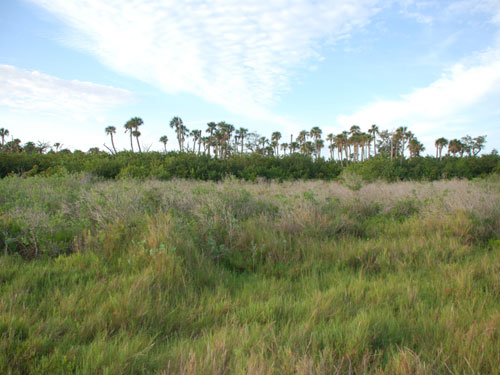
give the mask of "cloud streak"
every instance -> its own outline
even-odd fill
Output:
[[[377,120],[384,123],[388,123],[407,118],[420,118],[437,119],[446,117],[469,108],[478,102],[488,94],[499,91],[500,83],[500,58],[496,58],[481,65],[466,67],[462,64],[455,65],[439,79],[426,87],[417,89],[406,95],[402,95],[400,100],[379,101],[364,108],[351,116],[340,116],[339,120],[343,123],[362,122]]]
[[[126,90],[98,84],[73,80],[66,80],[35,71],[30,71],[7,65],[0,65],[0,106],[23,111],[49,114],[72,118],[84,117],[89,113],[101,112],[114,106],[129,103],[134,100],[133,94]]]
[[[336,40],[368,24],[373,16],[379,12],[381,0],[333,0],[321,1],[299,0],[198,0],[188,1],[166,0],[112,0],[104,2],[97,0],[68,1],[64,0],[30,0],[60,18],[75,31],[72,37],[65,40],[70,45],[90,52],[112,69],[157,86],[169,93],[187,92],[224,107],[236,113],[257,117],[270,116],[269,108],[288,89],[295,70],[311,59],[318,58],[318,46],[326,40]]]
[[[500,93],[500,53],[489,53],[482,56],[479,63],[468,67],[462,64],[456,64],[439,79],[426,87],[416,89],[407,95],[403,95],[397,100],[382,100],[369,105],[350,115],[342,115],[338,117],[338,123],[344,126],[355,124],[367,126],[373,122],[387,127],[415,123],[421,125],[419,130],[432,131],[437,122],[445,122],[451,118],[458,119],[464,113],[472,108],[487,96]]]

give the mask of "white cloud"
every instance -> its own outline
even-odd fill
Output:
[[[288,87],[294,69],[307,63],[307,59],[320,58],[317,47],[324,40],[333,40],[346,36],[353,30],[365,26],[378,11],[382,0],[329,0],[325,1],[293,0],[198,0],[187,1],[167,0],[111,0],[107,1],[93,0],[68,1],[64,0],[31,0],[59,17],[77,33],[64,41],[72,46],[89,51],[112,69],[155,85],[170,93],[187,92],[219,104],[232,111],[255,118],[273,118],[268,109]]]
[[[50,114],[60,117],[79,119],[84,119],[90,113],[100,112],[117,105],[133,101],[133,94],[126,90],[98,84],[73,80],[66,80],[34,71],[30,71],[7,65],[0,65],[0,106],[22,111]]]
[[[417,131],[432,134],[443,131],[443,127],[448,126],[449,130],[453,131],[453,125],[449,126],[453,121],[457,127],[462,127],[464,122],[470,121],[469,114],[472,109],[477,115],[481,112],[478,107],[486,98],[498,96],[500,92],[500,53],[492,52],[481,55],[474,65],[457,64],[452,67],[437,80],[426,87],[416,89],[407,95],[402,95],[398,100],[382,100],[371,104],[350,115],[340,115],[337,122],[345,127],[357,124],[366,127],[374,122],[385,128],[392,128],[403,125],[408,125]]]

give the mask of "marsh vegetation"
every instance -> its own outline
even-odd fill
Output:
[[[7,177],[0,180],[0,351],[0,374],[341,374],[384,373],[388,374],[497,373],[500,360],[500,181],[496,174],[479,181],[452,180],[430,182],[366,183],[354,174],[344,174],[339,181],[254,182],[230,179],[217,183],[187,180],[102,180],[87,174],[62,174],[49,177]]]

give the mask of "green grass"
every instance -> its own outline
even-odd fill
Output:
[[[126,180],[102,182],[83,175],[0,179],[0,292],[0,374],[437,374],[499,374],[500,357],[500,181],[495,176],[483,181],[441,181],[430,183],[367,184],[352,189],[336,182],[251,183],[229,180],[219,184],[180,180],[167,182]]]

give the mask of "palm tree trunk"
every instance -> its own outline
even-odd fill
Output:
[[[138,146],[139,152],[143,153],[142,152],[142,151],[139,141],[139,137],[136,137],[136,139]]]
[[[131,148],[132,152],[134,152],[133,143],[133,138],[132,131],[130,128],[130,140]]]
[[[114,142],[113,135],[114,134],[110,133],[112,145],[115,155],[117,153]]]

